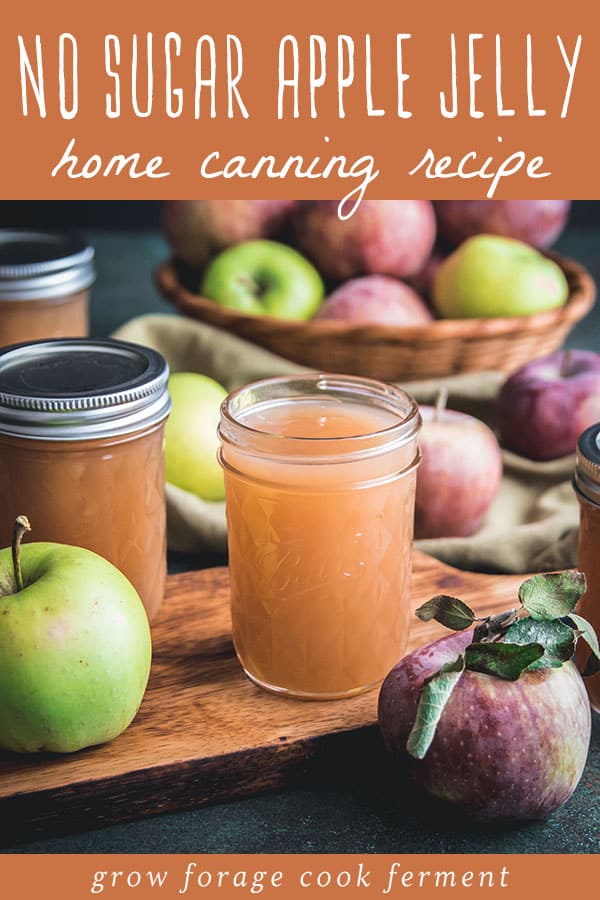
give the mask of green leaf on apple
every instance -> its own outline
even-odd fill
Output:
[[[454,653],[461,641],[462,654],[452,661],[445,663],[437,672],[422,680],[413,724],[407,739],[406,750],[416,759],[423,760],[433,742],[438,725],[451,695],[466,670],[513,682],[517,681],[521,674],[544,668],[559,669],[574,656],[577,639],[582,636],[592,650],[584,675],[594,674],[600,670],[600,648],[598,639],[591,624],[572,611],[585,591],[585,578],[582,573],[570,571],[563,573],[533,576],[523,583],[518,593],[522,607],[480,618],[463,602],[457,598],[445,595],[436,596],[415,611],[422,621],[435,620],[458,632],[466,630],[476,622],[475,628],[464,636],[444,639],[453,641]],[[472,679],[465,679],[459,689],[468,692]],[[522,690],[535,690],[538,680],[534,679]]]
[[[568,571],[557,573],[536,575],[524,582],[519,589],[519,600],[532,618],[539,620],[549,620],[564,617],[570,614],[585,591],[586,584],[584,574],[576,571]]]
[[[506,631],[506,641],[513,644],[524,645],[534,643],[542,645],[545,651],[543,656],[530,664],[529,670],[544,668],[559,668],[564,661],[570,660],[574,653],[576,640],[573,629],[568,626],[558,619],[550,620],[536,620],[531,617],[527,617],[516,622]]]
[[[423,684],[419,696],[415,720],[407,740],[407,752],[416,759],[424,758],[434,738],[437,726],[449,698],[465,668],[465,659],[461,654],[457,659],[442,666],[440,670]]]
[[[516,681],[522,672],[544,656],[544,647],[538,643],[529,643],[525,645],[502,642],[492,643],[485,643],[480,642],[470,644],[465,651],[465,667],[469,670],[498,677],[510,681]]]
[[[451,630],[460,631],[470,627],[475,619],[475,615],[468,605],[457,598],[446,595],[437,595],[425,603],[416,610],[416,614],[424,623],[433,619]]]
[[[586,619],[579,615],[571,612],[565,619],[566,623],[577,631],[577,638],[581,637],[587,644],[591,651],[584,669],[582,673],[583,677],[590,677],[596,674],[600,671],[600,647],[597,635],[592,625]]]
[[[595,631],[592,625],[586,619],[579,615],[574,613],[570,613],[568,618],[573,624],[579,633],[579,635],[587,644],[595,657],[600,661],[600,645]]]

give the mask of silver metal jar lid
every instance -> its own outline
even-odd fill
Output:
[[[0,229],[0,300],[40,300],[64,297],[81,291],[91,286],[95,280],[94,249],[77,235],[17,230]]]
[[[576,469],[574,479],[575,487],[582,496],[593,503],[600,505],[600,422],[586,429],[579,439],[576,454]]]
[[[171,405],[168,389],[169,368],[166,361],[158,352],[142,346],[114,340],[58,339],[17,345],[0,350],[0,435],[52,441],[75,441],[119,436],[145,429],[162,422],[168,415]]]

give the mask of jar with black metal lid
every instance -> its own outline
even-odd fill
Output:
[[[0,546],[9,545],[13,519],[20,514],[28,515],[33,528],[32,539],[83,546],[105,557],[126,575],[138,591],[150,618],[155,615],[163,599],[166,571],[165,476],[164,465],[164,425],[170,409],[167,363],[159,353],[141,346],[110,340],[65,339],[24,344],[0,350]]]
[[[577,449],[574,485],[580,504],[579,554],[578,567],[586,575],[587,589],[581,603],[581,614],[590,621],[600,635],[600,422],[587,429],[580,437]],[[586,680],[592,706],[600,712],[600,673]],[[583,652],[584,643],[580,641],[581,648],[577,651],[587,656],[587,649]],[[579,660],[585,665],[586,659]]]
[[[23,230],[0,230],[0,346],[49,338],[86,336],[88,332],[89,289],[95,280],[94,249],[77,235]]]

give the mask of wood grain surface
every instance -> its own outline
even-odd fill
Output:
[[[270,695],[258,689],[243,676],[234,654],[230,636],[227,569],[221,568],[174,575],[168,579],[167,598],[153,630],[154,656],[149,687],[139,713],[131,727],[113,743],[68,756],[40,755],[34,757],[0,754],[0,833],[3,838],[81,829],[220,801],[293,785],[335,762],[341,752],[380,753],[376,723],[377,690],[348,700],[324,702],[295,701]],[[437,592],[458,595],[480,613],[489,613],[513,603],[522,576],[490,576],[454,570],[423,554],[415,552],[411,599],[415,608]],[[413,649],[445,631],[435,623],[421,623],[415,618],[408,649]]]

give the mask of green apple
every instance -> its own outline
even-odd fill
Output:
[[[432,295],[434,305],[440,316],[448,318],[495,317],[523,316],[563,306],[568,298],[569,290],[566,278],[559,266],[530,246],[514,239],[491,235],[478,235],[465,241],[441,264],[434,278]]]
[[[200,287],[201,294],[223,306],[251,315],[268,315],[283,319],[304,320],[311,318],[319,308],[324,295],[324,286],[320,274],[301,254],[289,246],[268,240],[256,240],[230,247],[214,259],[207,269]]]
[[[34,543],[19,547],[23,531],[29,530],[27,520],[18,517],[13,548],[0,550],[0,748],[18,752],[52,751],[64,754],[114,739],[129,726],[139,708],[147,685],[151,660],[151,637],[143,604],[132,585],[112,564],[89,550],[60,544]]]
[[[205,500],[215,501],[224,499],[225,494],[223,473],[217,459],[218,444],[217,430],[220,414],[220,405],[228,394],[222,386],[207,376],[195,373],[177,373],[170,376],[169,386],[173,407],[166,426],[165,448],[167,481],[172,484]]]

